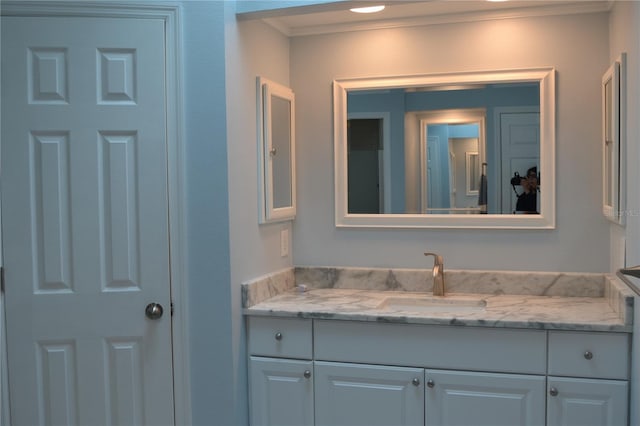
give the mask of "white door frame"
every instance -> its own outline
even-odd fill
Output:
[[[166,98],[166,124],[167,150],[170,269],[172,310],[172,348],[173,362],[174,420],[176,425],[191,425],[191,409],[189,363],[188,318],[185,260],[185,241],[186,231],[184,204],[184,165],[182,87],[180,38],[182,21],[180,4],[176,3],[167,3],[131,2],[127,4],[115,4],[105,1],[100,2],[46,1],[9,1],[3,0],[0,15],[5,16],[42,16],[135,18],[162,19],[165,24],[165,49],[166,71],[165,76]],[[4,339],[6,324],[0,319],[1,327],[0,334]],[[7,406],[3,406],[1,412],[6,415]],[[2,376],[6,378],[6,371],[2,371]]]

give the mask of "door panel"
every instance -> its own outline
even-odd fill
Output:
[[[544,424],[545,400],[545,376],[538,376],[433,370],[426,370],[426,377],[428,388],[426,392],[426,425],[477,426],[531,426]]]
[[[548,377],[548,390],[554,389],[555,393],[548,396],[547,409],[547,425],[552,426],[560,425],[575,426],[623,426],[628,424],[628,385],[628,381]]]
[[[249,396],[250,412],[250,423],[254,426],[268,425],[273,426],[302,426],[313,425],[314,402],[313,393],[313,361],[256,357],[251,356],[249,363],[250,392]]]
[[[352,426],[356,425],[369,426],[379,425],[414,426],[424,425],[424,389],[422,382],[424,375],[424,369],[370,365],[324,362],[315,361],[315,405],[316,425]]]
[[[526,176],[527,169],[536,166],[540,171],[540,120],[538,112],[516,112],[508,113],[500,113],[501,168],[502,172],[500,183],[502,197],[502,214],[508,214],[513,213],[516,207],[517,197],[510,182],[516,171],[522,176]],[[523,189],[517,185],[516,189],[520,194]],[[541,206],[537,202],[538,212]]]
[[[92,424],[173,424],[173,405],[167,197],[167,166],[165,124],[164,22],[152,19],[2,17],[2,64],[2,91],[3,246],[5,257],[8,354],[12,425],[57,424],[77,425]],[[153,301],[164,305],[165,313],[158,321],[145,318],[145,306]]]

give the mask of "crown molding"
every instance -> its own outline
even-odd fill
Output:
[[[302,27],[290,27],[277,18],[265,18],[264,21],[288,37],[294,37],[347,32],[402,28],[409,27],[473,22],[495,20],[565,15],[608,12],[615,1],[609,0],[605,2],[585,2],[565,4],[560,4],[556,6],[545,6],[509,9],[497,11],[488,11],[420,16],[406,18],[359,22],[337,23],[314,25]]]

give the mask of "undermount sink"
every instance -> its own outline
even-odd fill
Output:
[[[485,310],[486,306],[486,300],[477,298],[463,298],[440,296],[431,296],[405,297],[387,297],[379,306],[380,309],[391,310],[421,312],[480,312]]]

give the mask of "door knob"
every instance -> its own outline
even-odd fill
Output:
[[[145,313],[146,317],[152,320],[156,320],[162,317],[163,313],[163,308],[161,304],[157,303],[151,303],[147,305],[145,309]]]

